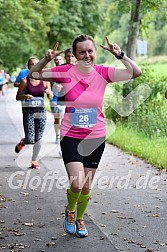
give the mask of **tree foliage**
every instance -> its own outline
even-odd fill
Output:
[[[42,57],[45,50],[49,47],[53,47],[56,41],[59,41],[60,47],[67,47],[71,46],[72,41],[77,34],[86,33],[93,36],[95,35],[102,19],[98,5],[100,0],[84,0],[86,1],[79,0],[75,1],[71,0],[17,0],[0,0],[0,12],[1,16],[0,37],[0,62],[1,66],[5,66],[10,72],[18,66],[23,67],[30,56],[35,55],[39,57]]]
[[[132,27],[134,26],[133,19],[131,20],[131,13],[135,5],[137,0],[130,0],[125,2],[124,0],[75,0],[14,0],[0,0],[0,13],[1,17],[0,34],[0,66],[10,71],[14,70],[17,67],[24,67],[29,57],[35,55],[41,58],[48,47],[52,48],[57,40],[60,44],[59,49],[64,49],[70,46],[75,36],[82,33],[92,35],[98,43],[106,43],[105,38],[107,35],[113,43],[117,43],[125,50],[132,49],[132,38],[130,35],[130,22]],[[147,39],[148,45],[149,55],[154,55],[166,53],[167,49],[167,27],[166,23],[167,15],[167,2],[164,0],[140,0],[140,7],[138,10],[138,17],[139,27],[136,31],[140,35],[136,34],[135,43],[137,38]],[[111,62],[111,58],[109,54],[102,49],[98,55],[99,63],[107,61]]]
[[[55,41],[59,41],[61,47],[70,47],[73,40],[76,35],[81,34],[83,33],[88,34],[94,37],[97,31],[102,20],[102,16],[99,9],[99,0],[84,0],[86,1],[79,0],[75,1],[71,0],[60,0],[59,3],[59,11],[57,16],[52,16],[49,23],[50,29],[48,33],[48,37],[50,46],[54,45]]]
[[[4,0],[0,0],[0,13],[1,17],[0,36],[0,61],[1,65],[5,66],[10,71],[18,66],[24,66],[30,56],[35,55],[40,56],[48,45],[47,37],[47,33],[50,28],[46,24],[49,18],[51,10],[56,13],[57,9],[56,1],[52,0],[49,0],[45,3],[41,1],[37,2],[33,0],[29,1],[25,0],[10,0],[6,1]]]
[[[125,49],[127,54],[134,59],[136,52],[136,46],[137,38],[145,38],[149,31],[149,24],[161,20],[161,25],[166,19],[166,10],[167,4],[165,0],[130,0],[126,2],[126,5],[124,0],[106,0],[105,2],[101,3],[101,7],[102,11],[106,14],[105,16],[103,28],[100,31],[100,38],[103,34],[104,38],[107,34],[112,40],[112,41],[118,43],[121,47]],[[157,15],[158,19],[154,17]],[[124,21],[125,21],[126,19],[126,25]]]

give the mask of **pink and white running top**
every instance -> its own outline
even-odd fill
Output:
[[[104,116],[102,112],[102,105],[106,86],[109,82],[113,82],[114,80],[115,67],[106,67],[102,65],[95,65],[94,63],[93,70],[89,73],[84,73],[79,70],[77,65],[63,65],[56,67],[52,67],[52,81],[60,83],[64,86],[66,105],[66,111],[64,117],[62,121],[61,128],[60,132],[61,136],[65,136],[82,139],[90,139],[102,137],[106,136],[106,131],[104,119]],[[74,111],[80,111],[79,113],[74,115]],[[93,120],[88,118],[92,116]],[[81,122],[81,125],[78,125],[79,121]],[[77,121],[77,124],[73,123]],[[97,111],[94,113],[93,111]]]

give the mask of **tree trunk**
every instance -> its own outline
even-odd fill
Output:
[[[129,24],[129,30],[127,46],[127,52],[126,52],[128,57],[129,57],[133,60],[135,59],[136,53],[137,38],[138,38],[140,23],[140,14],[139,16],[141,0],[132,0],[131,16]]]

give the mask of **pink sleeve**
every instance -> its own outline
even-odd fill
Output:
[[[108,66],[101,65],[97,66],[96,64],[97,69],[96,69],[100,74],[108,83],[110,82],[114,82],[115,67],[111,66],[110,67]]]

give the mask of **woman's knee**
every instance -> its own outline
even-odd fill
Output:
[[[85,185],[82,180],[82,182],[75,181],[75,182],[73,181],[70,185],[70,187],[74,193],[75,191],[76,193],[81,191],[83,195],[84,194],[88,194],[89,193],[91,189],[91,185],[87,183]]]
[[[84,185],[81,191],[81,193],[85,195],[88,194],[89,194],[89,193],[91,189],[89,187],[85,186]]]
[[[69,182],[71,190],[76,193],[80,192],[82,190],[83,184],[83,183],[78,181],[77,179],[76,181],[74,177],[72,180],[71,178]]]

